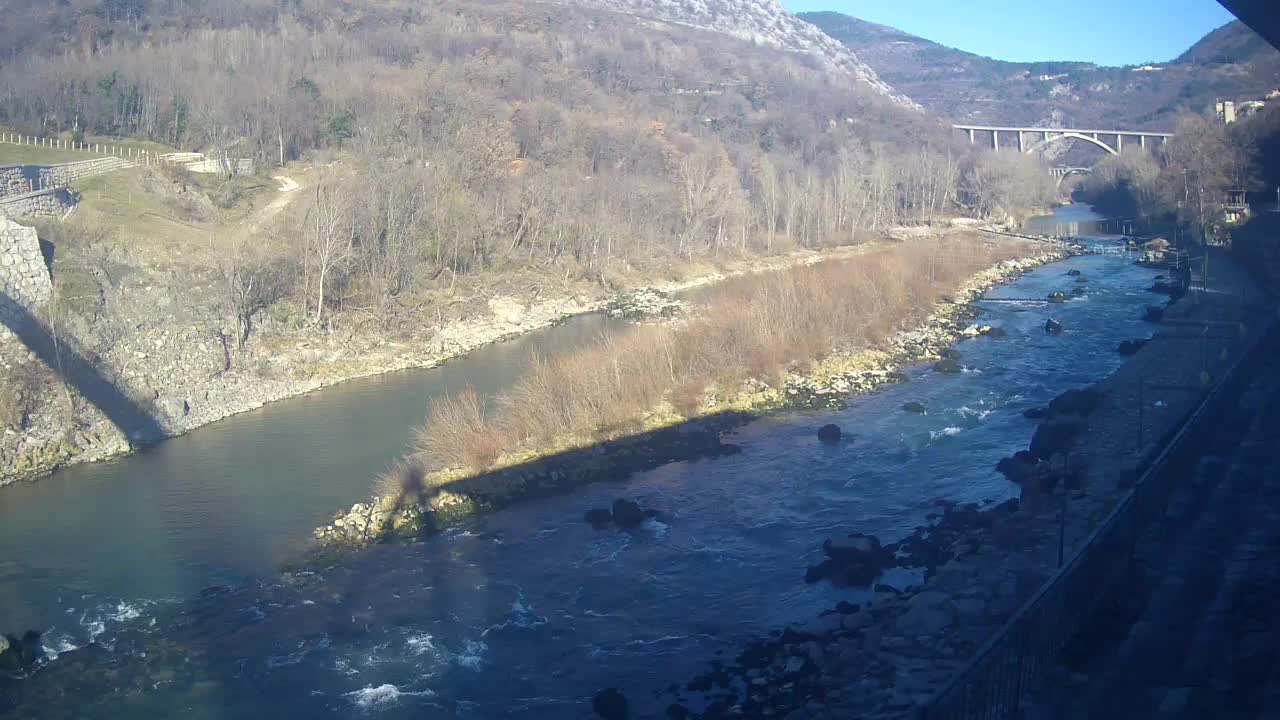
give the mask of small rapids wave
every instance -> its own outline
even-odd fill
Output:
[[[363,709],[369,709],[398,702],[402,697],[434,697],[435,693],[431,690],[413,691],[402,690],[394,684],[386,683],[378,686],[370,686],[345,694],[355,705]]]
[[[503,622],[492,625],[482,632],[481,637],[487,637],[489,633],[511,628],[529,629],[548,624],[547,618],[534,613],[532,607],[527,602],[522,592],[518,592],[516,598],[511,605],[511,611]]]
[[[958,435],[964,430],[957,426],[949,426],[938,430],[930,431],[930,441],[938,440],[938,438]]]

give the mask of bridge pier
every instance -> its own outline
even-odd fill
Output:
[[[1116,146],[1117,154],[1122,154],[1123,150],[1123,135],[1118,133],[1117,132],[1116,139],[1117,144]]]
[[[970,144],[973,145],[975,141],[974,136],[974,130],[971,128],[967,130],[967,131]]]
[[[1019,153],[1025,153],[1024,142],[1024,135],[1023,131],[1018,131],[1017,136],[1017,146]]]
[[[992,129],[992,143],[993,151],[998,152],[999,150],[999,130]]]
[[[1144,150],[1145,150],[1146,145],[1145,140],[1146,136],[1145,135],[1141,135],[1139,136],[1139,140],[1140,148]]]

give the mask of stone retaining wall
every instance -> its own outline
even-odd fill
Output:
[[[52,293],[51,277],[40,248],[35,228],[25,227],[0,215],[0,289],[5,294],[0,300],[0,321],[10,323],[18,320],[23,314],[19,308],[25,309],[29,313],[41,307],[50,300]]]
[[[134,162],[121,158],[112,157],[44,166],[40,165],[10,165],[0,166],[0,199],[64,187],[77,180],[135,166]]]
[[[48,189],[9,197],[0,197],[0,215],[23,219],[61,219],[67,212],[78,204],[78,194],[64,187]]]

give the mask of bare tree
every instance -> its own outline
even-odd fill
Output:
[[[227,306],[237,323],[235,342],[237,350],[243,349],[252,334],[254,316],[282,297],[288,292],[287,275],[280,260],[265,250],[259,238],[245,238],[239,241],[210,249],[221,280],[222,295]]]
[[[336,273],[344,270],[352,256],[356,227],[354,221],[350,196],[340,182],[332,176],[325,176],[316,183],[312,201],[303,222],[304,252],[304,274],[315,277],[315,309],[314,324],[321,325],[323,321],[327,290],[333,281]]]

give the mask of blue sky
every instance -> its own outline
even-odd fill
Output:
[[[1079,60],[1109,65],[1137,64],[1149,61],[1167,61],[1177,56],[1208,32],[1234,18],[1214,0],[1072,0],[1068,3],[1011,3],[1006,0],[780,0],[792,12],[824,10],[837,11],[869,21],[891,26],[940,43],[982,55],[1010,61]]]

